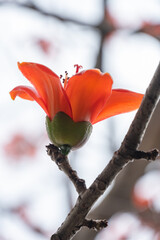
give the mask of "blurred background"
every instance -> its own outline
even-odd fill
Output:
[[[75,73],[74,64],[82,65],[83,69],[98,68],[102,71],[110,73],[114,81],[113,88],[122,88],[138,92],[144,93],[154,73],[160,58],[160,0],[154,0],[60,0],[0,0],[0,74],[1,78],[0,97],[0,195],[0,240],[47,240],[51,235],[61,224],[77,199],[77,193],[67,178],[47,156],[45,145],[50,144],[45,129],[45,115],[42,109],[36,103],[22,100],[18,98],[14,101],[10,100],[9,91],[17,85],[29,85],[28,81],[22,76],[17,67],[17,62],[27,61],[40,63],[46,65],[59,75],[64,75],[67,70],[70,77]],[[139,160],[128,165],[116,179],[104,195],[95,205],[90,214],[92,218],[107,218],[110,225],[100,233],[84,229],[75,236],[73,240],[160,240],[160,160],[149,164],[143,160]],[[94,125],[93,133],[87,144],[82,148],[70,154],[70,161],[73,168],[77,170],[79,176],[85,179],[88,187],[106,165],[114,153],[119,147],[134,117],[134,112],[113,117]],[[144,150],[150,150],[155,147],[160,149],[160,105],[158,105],[148,127],[140,148]]]

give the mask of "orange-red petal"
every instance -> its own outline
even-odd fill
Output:
[[[72,109],[73,119],[75,121],[90,121],[91,123],[95,120],[97,116],[101,111],[103,107],[111,93],[112,84],[113,82],[109,74],[108,73],[102,74],[99,70],[95,69],[91,69],[93,70],[82,71],[81,73],[77,74],[70,78],[68,83],[66,87],[66,92],[70,101]]]
[[[135,110],[140,106],[142,99],[144,95],[139,93],[134,92],[122,89],[116,89],[112,90],[112,93],[110,97],[106,103],[103,109],[93,123],[95,123],[103,120],[112,116],[117,115],[123,113],[129,112]]]
[[[52,119],[55,115],[57,112],[62,111],[69,115],[71,117],[72,117],[72,113],[69,101],[59,79],[58,75],[57,75],[48,68],[40,64],[34,63],[28,63],[22,62],[24,63],[19,63],[18,66],[23,75],[33,84],[38,94],[43,100],[43,101],[47,107],[49,113],[49,117]]]
[[[10,95],[13,100],[18,96],[24,99],[28,100],[33,101],[35,100],[44,110],[49,117],[49,113],[46,104],[45,106],[45,102],[43,100],[33,88],[24,86],[17,86],[19,87],[15,87],[11,92],[10,90]]]

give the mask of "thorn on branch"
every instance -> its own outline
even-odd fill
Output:
[[[67,175],[74,185],[79,195],[81,195],[87,188],[84,180],[79,178],[76,171],[72,169],[68,161],[68,160],[67,156],[62,154],[58,148],[52,144],[48,144],[50,145],[46,146],[47,150],[47,153],[51,158],[57,165],[61,171],[62,171]]]
[[[93,229],[97,231],[98,231],[102,229],[107,227],[108,225],[108,223],[106,219],[102,220],[91,220],[93,219],[89,220],[85,219],[83,223],[83,226],[85,226],[89,228],[89,229]]]

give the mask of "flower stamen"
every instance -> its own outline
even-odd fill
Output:
[[[68,72],[66,70],[65,72],[65,79],[63,79],[64,87],[65,88],[66,88],[69,78],[68,76]]]
[[[79,70],[84,67],[80,66],[82,65],[75,64],[74,66],[76,69],[76,74],[79,73]]]

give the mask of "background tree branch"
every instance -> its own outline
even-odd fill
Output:
[[[29,9],[34,11],[44,16],[55,18],[60,21],[63,22],[69,22],[79,25],[87,27],[95,27],[95,25],[90,24],[80,21],[70,18],[62,16],[64,17],[61,17],[61,16],[57,14],[52,12],[46,11],[38,6],[38,5],[31,1],[26,2],[26,4],[24,1],[24,3],[16,1],[11,1],[7,0],[5,1],[1,1],[0,4],[1,5],[11,4],[17,6],[17,7],[21,7]]]

